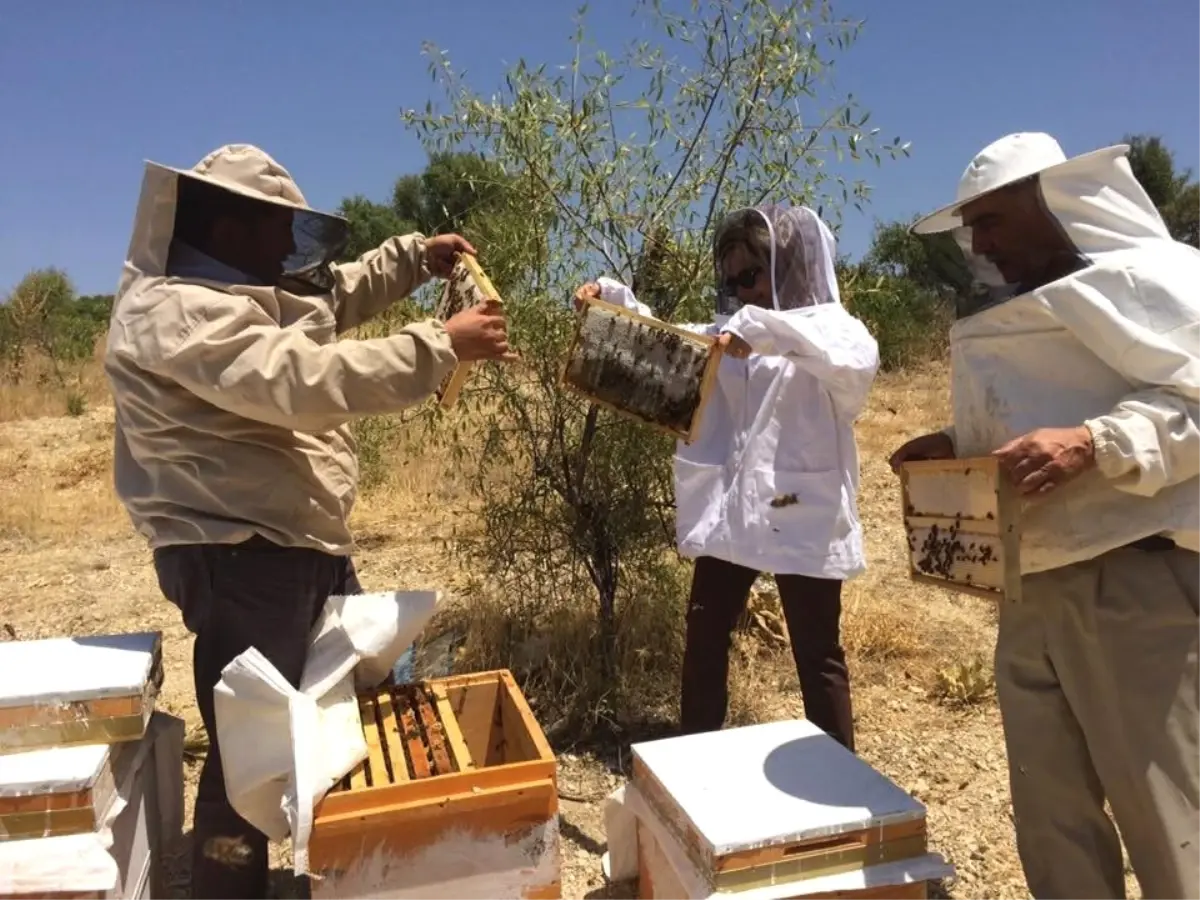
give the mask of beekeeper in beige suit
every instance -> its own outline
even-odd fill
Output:
[[[346,220],[311,210],[288,172],[256,146],[223,146],[186,172],[147,164],[124,273],[113,308],[106,358],[116,415],[114,470],[117,493],[152,550],[160,586],[195,636],[193,663],[197,701],[210,741],[195,808],[192,894],[201,898],[267,896],[267,839],[237,815],[226,797],[213,713],[213,689],[227,663],[253,645],[296,687],[303,671],[310,629],[329,596],[361,592],[350,557],[353,544],[347,521],[355,498],[358,470],[349,422],[359,417],[396,411],[426,399],[460,360],[510,359],[504,320],[490,303],[449,319],[410,325],[387,337],[337,340],[340,334],[382,312],[435,275],[447,277],[457,253],[475,251],[458,235],[394,237],[349,265],[331,265],[347,241]]]
[[[1028,884],[1036,897],[1105,898],[1125,896],[1121,843],[1103,805],[1108,800],[1145,897],[1200,897],[1198,690],[1197,664],[1200,525],[1200,250],[1173,241],[1118,145],[1068,160],[1050,135],[1012,134],[984,149],[965,170],[954,205],[917,222],[917,234],[953,230],[985,293],[961,308],[951,334],[953,428],[909,442],[893,456],[893,466],[910,459],[994,455],[1023,496],[1022,602],[1001,606],[995,676],[1007,746],[1018,846]]]

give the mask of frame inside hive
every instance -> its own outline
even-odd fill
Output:
[[[902,502],[912,580],[980,596],[1016,602],[1021,599],[1020,535],[1020,500],[1014,488],[1002,477],[996,460],[989,458],[919,461],[904,464],[901,470]]]
[[[456,314],[485,302],[489,297],[499,301],[499,295],[489,279],[472,255],[460,254],[443,289],[442,297],[435,311],[435,318],[444,323]],[[440,405],[447,408],[454,405],[473,366],[473,362],[460,362],[444,380],[435,393]]]
[[[563,385],[597,405],[653,427],[689,444],[694,440],[720,364],[721,351],[714,337],[698,334],[638,314],[602,300],[589,298],[582,305],[562,375]]]
[[[315,809],[309,861],[315,872],[349,871],[379,852],[401,857],[438,841],[446,834],[523,834],[552,820],[557,813],[556,759],[510,672],[502,670],[430,680],[414,685],[386,685],[358,695],[368,758],[326,794]]]

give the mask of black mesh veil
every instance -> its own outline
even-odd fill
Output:
[[[200,249],[208,230],[218,217],[227,216],[242,219],[286,215],[290,216],[293,249],[282,262],[282,272],[275,285],[299,294],[325,293],[332,289],[334,281],[330,266],[342,253],[349,239],[349,223],[340,217],[292,205],[259,198],[228,189],[209,180],[179,173],[174,237]]]

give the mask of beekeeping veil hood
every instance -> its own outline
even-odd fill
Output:
[[[1134,176],[1127,158],[1128,145],[1111,146],[1068,159],[1055,139],[1044,133],[1016,133],[1000,139],[979,152],[962,175],[954,203],[916,221],[911,231],[922,236],[950,232],[965,258],[974,283],[975,305],[959,309],[965,315],[1019,292],[1017,285],[1008,285],[994,264],[973,252],[971,229],[963,225],[961,210],[968,203],[992,192],[1034,178],[1044,212],[1052,219],[1075,253],[1079,269],[1104,261],[1109,256],[1172,239],[1154,204]]]
[[[311,209],[288,171],[261,149],[247,144],[226,145],[208,154],[189,171],[147,162],[128,255],[123,289],[136,277],[170,277],[181,244],[176,233],[181,215],[195,214],[189,204],[204,205],[206,213],[252,218],[257,211],[278,213],[281,208],[291,213],[292,248],[281,262],[281,273],[273,285],[298,294],[325,293],[334,286],[330,265],[343,250],[349,237],[346,219]]]
[[[722,270],[722,250],[731,241],[745,243],[770,274],[774,309],[781,311],[826,303],[840,303],[834,265],[836,243],[831,231],[816,213],[806,207],[766,205],[734,211],[720,223],[714,235],[714,261],[717,284],[717,315],[731,317],[742,305],[736,290],[727,285],[728,273]]]

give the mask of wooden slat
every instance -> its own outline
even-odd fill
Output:
[[[500,708],[501,728],[505,743],[505,762],[530,761],[540,759],[554,759],[553,753],[529,707],[510,673],[505,672],[501,676]]]
[[[368,750],[368,758],[367,779],[372,787],[389,784],[387,765],[381,743],[375,712],[375,703],[374,698],[362,695],[359,699],[360,712],[362,719],[364,736]]]
[[[470,755],[476,767],[480,768],[490,765],[489,750],[493,744],[493,729],[498,710],[500,685],[498,679],[494,677],[486,681],[453,680],[447,683],[446,693]]]
[[[433,775],[451,774],[455,769],[447,752],[446,743],[442,728],[424,688],[418,687],[412,691],[427,741],[433,766]]]
[[[351,791],[358,790],[362,790],[368,787],[366,776],[366,760],[358,764],[351,772],[349,776],[349,788]]]
[[[431,773],[428,751],[412,708],[412,700],[408,691],[399,692],[403,689],[397,689],[395,695],[403,739],[414,779],[430,778]]]
[[[431,688],[450,754],[456,771],[465,771],[475,768],[475,763],[465,742],[460,727],[451,707],[445,687],[440,684],[433,684]]]
[[[384,687],[377,696],[378,712],[385,745],[385,753],[390,764],[389,773],[394,784],[410,780],[407,758],[393,699],[388,688]]]

